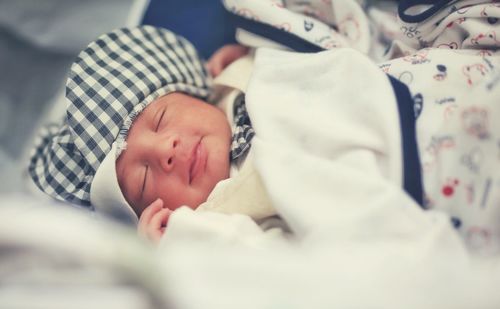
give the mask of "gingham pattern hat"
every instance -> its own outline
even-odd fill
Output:
[[[44,128],[33,150],[29,167],[29,174],[40,189],[54,198],[86,206],[90,206],[90,187],[96,171],[110,150],[113,143],[125,139],[129,128],[135,118],[149,103],[166,94],[177,91],[205,99],[209,93],[209,79],[201,60],[194,48],[187,40],[164,29],[147,26],[119,29],[100,37],[79,54],[70,71],[66,86],[67,113],[65,118],[59,125]]]

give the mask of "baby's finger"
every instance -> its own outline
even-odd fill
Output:
[[[155,243],[158,243],[164,233],[167,222],[169,217],[172,212],[171,210],[167,209],[162,209],[162,210],[155,214],[152,219],[148,227],[147,228],[147,237]]]
[[[219,61],[220,62],[215,63],[213,66],[212,71],[214,76],[218,76],[223,70],[224,69],[224,65],[223,63]]]
[[[147,207],[146,208],[142,213],[139,219],[138,226],[138,232],[142,234],[146,234],[146,231],[149,225],[152,218],[157,212],[161,210],[163,206],[163,202],[161,199],[157,199]]]
[[[155,230],[159,230],[167,225],[168,219],[169,217],[172,212],[170,209],[165,208],[155,214],[151,220],[149,225],[150,227],[154,227]]]
[[[139,219],[139,223],[143,222],[148,223],[154,215],[155,214],[162,209],[163,205],[163,201],[162,200],[158,198],[148,206],[144,209]]]
[[[211,76],[213,77],[217,77],[220,73],[222,71],[222,67],[223,67],[220,59],[214,58],[216,59],[211,59],[207,64],[207,69]]]

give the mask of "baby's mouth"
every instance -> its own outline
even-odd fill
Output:
[[[195,145],[193,148],[190,167],[189,172],[189,183],[190,183],[197,177],[202,173],[204,172],[206,166],[207,154],[206,150],[202,142],[201,138]]]

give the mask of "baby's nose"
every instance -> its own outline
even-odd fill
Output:
[[[176,155],[180,141],[178,137],[173,137],[168,137],[168,139],[161,142],[162,145],[159,145],[160,150],[158,154],[158,158],[159,158],[162,169],[166,172],[170,172],[173,168],[176,162]]]

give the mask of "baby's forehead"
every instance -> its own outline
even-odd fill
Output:
[[[145,109],[153,110],[164,107],[171,108],[170,111],[175,110],[175,111],[184,112],[187,108],[192,109],[196,109],[200,108],[203,109],[207,105],[211,105],[207,102],[193,96],[182,92],[172,92],[158,98],[151,102]]]
[[[168,106],[171,100],[167,99],[168,95],[168,94],[155,99],[150,103],[148,104],[132,119],[132,126],[137,122],[140,120],[142,121],[152,116],[150,115],[153,114],[160,108]]]
[[[161,117],[161,113],[168,108],[169,113],[182,112],[173,106],[179,103],[184,103],[182,98],[174,93],[170,93],[155,99],[149,104],[133,119],[131,129],[137,126],[136,123],[149,122]],[[182,96],[187,96],[186,94]]]

